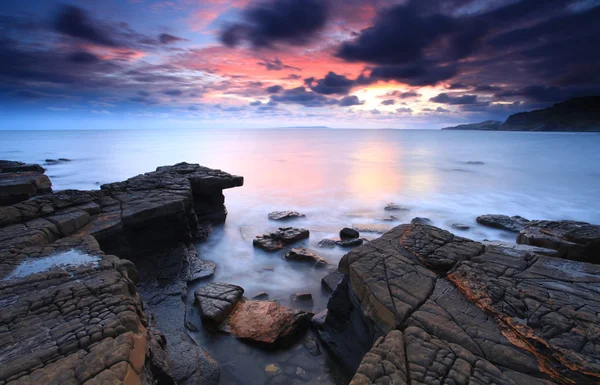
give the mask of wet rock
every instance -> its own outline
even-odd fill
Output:
[[[290,296],[291,301],[294,302],[299,302],[308,301],[312,302],[312,294],[310,293],[295,293]]]
[[[408,211],[411,209],[392,203],[388,203],[384,208],[384,210],[389,211]]]
[[[303,331],[309,326],[311,318],[313,314],[305,311],[284,307],[274,302],[268,301],[240,301],[233,311],[221,327],[221,330],[228,332],[238,338],[250,340],[259,344],[274,345],[287,345],[298,334]]]
[[[428,218],[420,217],[416,217],[411,220],[412,225],[413,224],[418,224],[427,225],[431,225],[433,222]]]
[[[390,216],[375,218],[382,221],[392,222],[393,221],[397,221],[398,219],[397,217],[393,216],[390,215]],[[362,230],[357,230],[360,231]]]
[[[266,366],[265,366],[264,370],[267,375],[271,377],[275,376],[281,373],[281,368],[275,364],[270,364]]]
[[[370,352],[365,355],[350,385],[360,385],[380,383],[384,381],[391,384],[404,385],[409,384],[407,363],[406,359],[404,337],[402,331],[394,330],[377,340]]]
[[[356,230],[360,232],[362,232],[373,233],[382,234],[388,231],[392,228],[392,226],[387,224],[379,224],[375,223],[373,224],[352,224],[352,227]]]
[[[559,257],[570,259],[584,261],[597,264],[600,263],[600,226],[583,222],[567,221],[531,221],[519,234],[516,241],[521,244],[541,247],[556,250]]]
[[[452,228],[463,231],[469,230],[471,227],[467,225],[459,223],[454,223],[450,226],[452,226]]]
[[[285,254],[284,258],[287,260],[304,262],[308,262],[312,264],[316,267],[323,267],[327,266],[328,262],[316,253],[311,251],[304,248],[293,248]]]
[[[348,228],[346,227],[341,230],[339,234],[341,239],[344,240],[350,240],[354,239],[359,238],[360,235],[358,231],[352,228]]]
[[[326,291],[333,292],[341,282],[344,278],[344,274],[343,274],[336,270],[336,271],[330,273],[321,279],[322,286]]]
[[[220,377],[220,365],[201,347],[197,346],[191,338],[185,333],[179,333],[176,337],[172,335],[168,342],[170,359],[169,363],[172,370],[173,377],[178,385],[195,385],[199,384],[218,385]]]
[[[253,245],[267,251],[271,252],[279,250],[291,244],[309,237],[309,231],[305,229],[288,227],[282,227],[275,231],[257,236],[253,241]]]
[[[321,355],[321,351],[317,341],[314,338],[310,337],[306,337],[303,341],[303,345],[308,352],[313,356],[317,356]]]
[[[481,161],[468,161],[464,163],[467,163],[465,164],[472,165],[484,165],[485,163]]]
[[[337,245],[336,241],[331,239],[323,239],[317,243],[317,247],[322,248],[327,248],[331,249],[336,247]]]
[[[200,313],[202,320],[210,325],[217,325],[226,319],[241,299],[245,289],[235,285],[224,283],[214,282],[200,288],[194,293],[195,299],[195,303]]]
[[[38,164],[28,164],[23,162],[3,160],[0,160],[0,173],[25,172],[33,172],[44,173],[45,169]]]
[[[538,254],[550,256],[560,256],[557,250],[549,249],[541,247],[527,245],[521,244],[516,244],[507,242],[499,241],[482,241],[481,243],[485,246],[492,246],[499,247],[505,250],[505,252],[509,252],[511,249],[517,252],[528,252],[534,254]]]
[[[499,215],[489,214],[477,217],[476,221],[480,224],[485,226],[508,231],[513,232],[518,232],[522,230],[529,222],[529,220],[519,216],[514,216],[510,217],[506,215]]]
[[[33,171],[27,171],[25,172],[16,172],[0,173],[0,206],[6,206],[15,204],[26,200],[36,195],[51,192],[51,183],[49,178],[42,173]]]
[[[271,220],[284,220],[297,218],[301,218],[305,217],[305,215],[295,211],[275,211],[268,214],[268,218]]]
[[[269,298],[269,297],[268,293],[264,292],[259,292],[261,293],[257,293],[254,297],[253,295],[252,300],[268,300]]]
[[[362,238],[355,238],[357,239],[343,240],[339,240],[335,241],[336,245],[347,248],[356,247],[361,245],[366,241]]]

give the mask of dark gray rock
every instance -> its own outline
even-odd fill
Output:
[[[226,319],[228,315],[232,312],[236,304],[241,300],[244,289],[235,285],[224,283],[214,282],[200,288],[194,293],[195,299],[195,303],[200,313],[202,320],[210,325],[217,325]]]
[[[339,246],[346,248],[351,248],[356,247],[361,245],[366,241],[362,238],[355,238],[357,239],[342,240],[338,240],[334,242]]]
[[[344,274],[336,270],[328,274],[324,277],[321,279],[322,286],[325,290],[329,292],[333,292],[342,281],[344,277]]]
[[[348,228],[346,227],[341,230],[339,234],[341,239],[344,240],[349,240],[359,238],[360,235],[358,231],[352,228]]]
[[[331,249],[336,247],[337,245],[336,241],[331,239],[323,239],[317,243],[317,247],[322,248],[327,248]]]
[[[295,211],[276,211],[268,214],[268,218],[271,220],[285,220],[297,218],[301,218],[305,217],[305,215]]]
[[[261,293],[257,293],[254,297],[253,295],[252,300],[268,300],[269,298],[269,297],[268,293],[264,292],[259,292]]]
[[[517,243],[556,250],[559,256],[564,258],[600,264],[600,226],[583,222],[567,221],[532,221],[520,232],[517,238]]]
[[[321,355],[321,351],[318,343],[317,340],[311,337],[306,337],[303,341],[303,345],[308,352],[313,356],[316,356]]]
[[[452,226],[452,228],[463,231],[469,230],[471,227],[467,225],[459,223],[453,223]]]
[[[311,251],[304,248],[293,248],[285,254],[284,258],[287,260],[302,262],[308,262],[315,266],[320,268],[327,266],[328,262],[316,253]]]
[[[275,231],[258,236],[257,235],[253,241],[253,245],[267,251],[273,252],[281,249],[291,244],[309,237],[309,230],[298,228],[286,227],[282,227]]]
[[[388,203],[384,208],[384,210],[389,211],[408,211],[411,209],[392,203]]]
[[[25,172],[33,172],[44,173],[45,169],[38,164],[27,164],[23,162],[3,160],[0,160],[0,173]]]
[[[501,215],[489,214],[477,217],[476,221],[480,224],[485,226],[508,231],[514,232],[518,232],[522,230],[529,222],[529,220],[519,216],[514,216],[510,217],[506,215]]]
[[[412,225],[413,224],[418,224],[427,225],[431,225],[433,222],[428,218],[420,217],[416,217],[411,220]]]

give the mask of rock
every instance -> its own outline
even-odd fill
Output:
[[[72,159],[64,158],[59,158],[58,160],[62,162],[70,162],[71,160]]]
[[[292,341],[293,337],[303,331],[309,326],[311,317],[314,314],[303,311],[284,307],[274,302],[268,301],[240,301],[224,323],[220,330],[226,331],[238,338],[250,340],[259,344],[274,345],[286,345]]]
[[[305,229],[286,227],[281,227],[276,231],[257,236],[253,241],[254,246],[270,252],[279,250],[289,245],[298,241],[309,237],[309,231]]]
[[[336,270],[336,271],[330,273],[321,279],[322,286],[326,291],[333,292],[339,284],[340,284],[344,277],[344,274],[343,274]]]
[[[314,338],[310,337],[306,337],[303,341],[303,345],[308,352],[313,356],[317,356],[321,355],[321,351],[319,347],[318,343]]]
[[[268,300],[269,298],[269,297],[268,293],[264,292],[259,292],[261,293],[257,293],[254,297],[253,295],[252,300]]]
[[[245,289],[235,285],[224,283],[214,282],[200,288],[194,293],[195,299],[195,303],[200,313],[202,320],[212,326],[219,324],[227,318],[241,299]]]
[[[44,173],[45,169],[38,164],[27,164],[23,162],[3,160],[0,160],[0,173],[26,172],[31,172]]]
[[[304,381],[306,381],[310,380],[311,377],[307,375],[306,371],[302,368],[301,367],[297,367],[295,371],[295,375],[299,378]]]
[[[484,165],[485,163],[481,161],[468,161],[464,163],[467,163],[465,164],[472,165]]]
[[[518,232],[522,230],[530,221],[519,216],[514,216],[510,217],[505,215],[499,215],[489,214],[477,217],[476,221],[480,224],[485,226],[508,231],[514,232]]]
[[[305,217],[305,215],[295,211],[275,211],[268,214],[268,218],[271,220],[284,220],[297,218],[301,218]]]
[[[426,225],[430,225],[433,223],[430,219],[421,217],[416,217],[411,220],[412,225],[413,224],[419,224]]]
[[[366,241],[362,238],[355,238],[357,239],[343,240],[338,240],[334,242],[339,246],[347,248],[356,247],[361,245]]]
[[[354,229],[345,227],[341,230],[339,234],[341,239],[344,240],[349,240],[359,238],[360,235],[358,231]]]
[[[516,244],[507,242],[499,241],[482,241],[481,243],[485,246],[493,246],[502,248],[506,252],[510,252],[511,249],[517,252],[528,252],[534,254],[538,254],[550,256],[560,256],[557,250],[549,249],[541,247],[520,244]]]
[[[336,241],[335,240],[327,239],[323,239],[317,243],[317,247],[322,248],[327,248],[331,249],[336,247],[337,245]]]
[[[375,233],[382,234],[390,230],[392,227],[391,225],[383,224],[352,224],[352,227],[356,230],[360,232]],[[384,219],[382,220],[386,220],[388,219]],[[390,221],[392,220],[394,219],[390,219]]]
[[[26,200],[36,195],[51,192],[51,183],[48,177],[42,173],[34,171],[25,171],[23,172],[4,172],[0,173],[0,206],[6,206],[15,204]]]
[[[375,218],[382,221],[392,222],[393,221],[397,221],[398,219],[397,217],[393,216],[390,215],[390,216]],[[359,228],[358,231],[361,231]]]
[[[408,211],[411,210],[407,208],[393,203],[390,203],[385,206],[384,210],[389,211]]]
[[[293,302],[297,302],[308,301],[312,302],[312,294],[310,293],[295,293],[290,296],[291,301]]]
[[[284,255],[285,260],[298,261],[302,261],[309,262],[316,267],[324,267],[328,265],[327,261],[317,254],[311,251],[304,248],[293,248]]]
[[[557,251],[558,256],[569,259],[589,262],[599,264],[600,262],[600,226],[583,222],[565,221],[531,221],[518,235],[517,242],[526,245],[536,246]]]
[[[459,223],[453,223],[452,226],[452,228],[459,230],[465,231],[470,229],[471,227],[467,225]]]
[[[350,385],[354,385],[375,384],[384,381],[391,384],[405,385],[410,383],[408,377],[408,371],[405,350],[405,346],[403,333],[397,330],[393,330],[384,337],[380,337],[375,343],[371,351],[365,355]]]

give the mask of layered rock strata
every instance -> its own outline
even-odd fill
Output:
[[[350,370],[357,371],[351,384],[467,384],[471,383],[522,384],[597,384],[600,378],[600,339],[598,314],[600,302],[600,266],[566,260],[538,253],[539,249],[477,243],[431,226],[414,224],[398,226],[379,238],[351,251],[342,258],[338,269],[347,276],[333,293],[326,313],[316,316],[314,320],[320,337],[333,354]]]

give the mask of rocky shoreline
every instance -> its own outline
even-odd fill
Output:
[[[224,332],[249,343],[252,348],[285,349],[312,326],[325,348],[352,378],[350,384],[597,384],[600,380],[600,226],[571,221],[532,221],[519,217],[488,215],[477,218],[478,223],[516,233],[516,244],[501,242],[475,242],[432,226],[427,218],[416,218],[409,224],[378,229],[356,226],[340,230],[340,239],[324,239],[316,246],[349,248],[335,271],[322,278],[323,290],[332,293],[325,311],[315,315],[302,307],[313,300],[308,292],[291,296],[295,309],[284,307],[261,293],[248,300],[242,287],[215,281],[188,292],[191,284],[211,276],[219,266],[200,259],[192,242],[207,239],[213,225],[226,220],[223,190],[243,185],[243,178],[193,164],[181,163],[101,187],[100,191],[51,191],[51,183],[40,166],[0,160],[0,384],[219,384],[221,367],[187,332],[203,326],[212,332]],[[329,264],[315,251],[295,244],[311,236],[307,229],[282,227],[254,238],[253,246],[272,253],[279,250],[288,262],[324,268]],[[271,364],[259,369],[267,384],[320,384],[293,361],[287,366]],[[305,216],[297,212],[272,212],[269,220],[290,222]],[[308,336],[302,344],[311,355],[320,356],[319,344]],[[377,239],[360,238],[361,232],[384,233]],[[385,210],[404,210],[401,206],[390,204]]]

